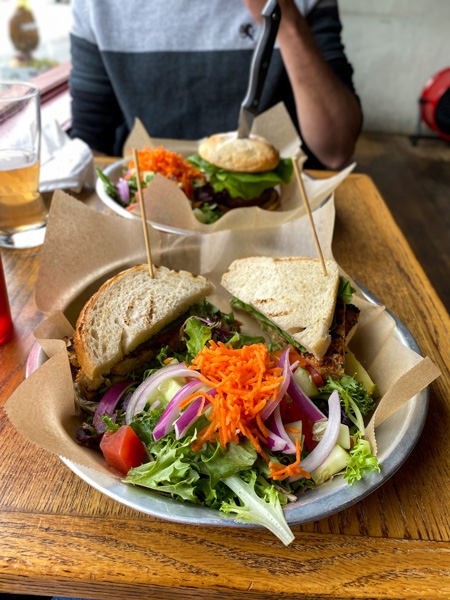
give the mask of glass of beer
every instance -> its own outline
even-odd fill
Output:
[[[40,140],[40,105],[38,88],[30,83],[9,81],[0,81],[0,246],[19,249],[35,247],[43,243],[48,211],[45,203],[39,192]]]

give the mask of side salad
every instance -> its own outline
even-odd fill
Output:
[[[123,475],[123,482],[148,488],[182,501],[217,509],[243,522],[251,522],[268,528],[287,546],[294,538],[283,514],[283,506],[296,500],[299,494],[340,474],[351,485],[370,471],[381,469],[364,438],[364,417],[374,408],[374,400],[355,372],[346,374],[340,380],[328,379],[321,387],[315,384],[310,370],[302,365],[302,355],[291,345],[282,348],[266,343],[263,337],[251,337],[241,334],[233,313],[225,314],[205,300],[183,322],[180,335],[184,341],[184,350],[175,352],[168,346],[161,348],[144,373],[133,373],[125,380],[114,383],[94,405],[84,406],[85,421],[76,434],[80,443],[101,449],[107,464]]]
[[[208,224],[215,222],[229,210],[238,206],[252,205],[255,198],[263,200],[265,193],[281,183],[288,183],[292,177],[293,167],[291,159],[281,159],[275,171],[260,173],[243,173],[226,171],[205,161],[196,153],[185,160],[180,155],[159,146],[155,148],[145,147],[137,153],[141,178],[141,185],[144,190],[157,172],[175,183],[186,195],[195,216],[200,222]],[[103,183],[106,194],[127,210],[132,210],[137,204],[137,192],[136,169],[134,160],[130,160],[121,177],[115,183],[97,167],[97,174]]]

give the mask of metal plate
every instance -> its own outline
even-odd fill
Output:
[[[98,176],[96,183],[96,192],[101,201],[110,209],[121,216],[130,219],[141,218],[128,211],[106,193],[102,180]],[[104,174],[113,181],[117,181],[122,175],[123,169],[125,162],[123,158],[113,163],[103,170]],[[159,224],[149,220],[149,221],[154,228],[164,232],[173,233],[180,235],[191,235],[198,232],[173,227],[162,224]]]
[[[381,473],[371,473],[352,486],[347,484],[342,477],[336,477],[331,482],[308,490],[300,495],[297,501],[284,507],[285,516],[289,525],[303,524],[329,516],[354,504],[375,490],[391,477],[404,462],[412,451],[421,433],[427,414],[430,390],[426,388],[412,398],[400,409],[377,428],[378,457],[381,468]],[[125,484],[112,477],[82,466],[62,458],[63,462],[77,475],[94,488],[120,503],[138,511],[155,517],[185,524],[236,527],[260,528],[256,525],[239,523],[215,510],[185,503],[165,497],[150,490]],[[412,334],[396,316],[390,313],[396,322],[392,335],[405,346],[420,354],[419,348]],[[36,341],[29,356],[26,374],[29,375],[45,361],[47,357]],[[375,304],[381,304],[375,296],[361,286],[359,287],[366,299]]]
[[[98,176],[95,189],[98,196],[105,205],[114,212],[123,217],[130,219],[140,218],[140,216],[134,214],[127,210],[123,207],[106,193],[102,180]],[[205,234],[208,232],[202,231],[196,231],[173,227],[148,220],[155,229],[170,233],[174,233],[180,235]],[[125,162],[124,159],[120,159],[107,167],[103,170],[104,174],[114,182],[118,180],[122,175]],[[322,206],[328,201],[331,196],[329,196],[319,205]],[[313,177],[307,174],[307,177],[314,179]],[[279,186],[276,186],[275,189],[279,191]]]

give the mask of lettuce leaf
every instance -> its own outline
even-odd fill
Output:
[[[341,400],[347,413],[351,410],[352,402],[357,406],[362,415],[365,415],[373,409],[375,404],[373,398],[368,393],[363,383],[359,383],[351,376],[344,374],[340,380],[335,380],[330,377],[327,381],[324,386],[320,387],[318,398],[328,399],[330,395],[334,390],[338,391]]]
[[[347,304],[351,303],[353,294],[357,291],[351,286],[349,281],[345,277],[340,276],[339,286],[338,290],[337,297],[340,298]]]
[[[281,158],[279,164],[275,170],[261,173],[248,173],[232,172],[219,168],[204,160],[198,155],[189,156],[187,160],[198,169],[207,174],[210,183],[216,193],[226,189],[232,198],[242,198],[246,200],[250,200],[261,195],[264,191],[277,185],[283,183],[287,184],[291,179],[293,171],[292,159],[285,159]]]
[[[127,204],[121,200],[116,187],[112,180],[105,175],[97,166],[96,168],[96,173],[103,183],[106,194],[121,205],[126,206]]]
[[[240,349],[245,345],[249,345],[262,343],[266,343],[263,336],[251,336],[236,332],[230,340],[228,340],[227,345],[231,344],[234,349]]]
[[[160,406],[154,409],[151,409],[147,412],[142,412],[135,416],[130,425],[134,431],[147,448],[153,444],[154,440],[152,432],[162,415],[164,408]]]
[[[351,433],[358,431],[364,435],[365,429],[363,415],[365,415],[373,409],[375,404],[373,399],[368,393],[363,383],[359,383],[351,376],[344,374],[339,381],[329,377],[325,385],[319,388],[319,394],[314,396],[313,400],[327,400],[333,391],[338,391],[340,400],[347,416],[355,427],[351,429]]]
[[[198,354],[211,339],[215,339],[215,341],[221,341],[227,345],[231,344],[233,348],[238,349],[245,345],[249,345],[257,343],[265,343],[263,336],[249,336],[233,330],[228,330],[223,327],[220,320],[213,323],[209,320],[205,322],[195,317],[191,317],[186,322],[184,329],[184,333],[188,354],[186,359],[189,363]]]
[[[186,437],[180,442],[171,437],[165,437],[163,441],[152,445],[151,452],[156,458],[152,461],[131,469],[123,481],[129,483],[149,488],[160,492],[164,492],[190,502],[199,503],[199,500],[195,494],[195,485],[200,477],[198,471],[192,467],[193,452],[191,449],[192,437]]]
[[[180,440],[176,440],[174,434],[170,434],[155,443],[150,429],[156,415],[143,416],[131,425],[146,446],[151,461],[130,470],[123,481],[169,494],[173,497],[198,504],[201,503],[218,509],[224,501],[228,502],[232,500],[233,494],[222,481],[226,478],[248,469],[254,464],[258,454],[249,441],[237,445],[231,442],[225,450],[218,442],[216,447],[209,444],[205,445],[201,453],[193,451],[191,447],[197,432]]]
[[[250,467],[254,464],[257,458],[257,452],[249,440],[245,440],[237,445],[234,443],[229,443],[226,449],[222,448],[219,442],[213,454],[209,456],[202,454],[199,466],[200,472],[207,474],[210,478],[210,483],[213,488],[217,485],[219,481],[238,473],[241,471]]]
[[[196,356],[204,347],[208,341],[212,338],[212,330],[214,326],[209,326],[197,319],[193,318],[189,318],[186,323],[184,330],[184,334],[186,338],[186,344],[189,356],[192,358]]]
[[[279,494],[273,486],[267,483],[263,490],[263,497],[259,496],[254,485],[257,483],[257,473],[251,470],[248,481],[244,481],[240,475],[234,475],[224,479],[224,483],[231,488],[240,501],[239,506],[233,499],[229,502],[223,502],[220,510],[227,514],[232,513],[237,520],[258,524],[268,529],[273,533],[286,545],[293,541],[294,536],[287,523],[283,512],[279,498]]]
[[[209,319],[217,318],[224,326],[231,326],[235,324],[235,320],[233,312],[225,313],[213,304],[206,299],[194,305],[190,308],[188,312],[188,316],[197,316]]]
[[[350,461],[347,466],[344,475],[350,485],[358,481],[369,471],[380,471],[378,459],[372,455],[369,442],[367,440],[363,440],[359,432],[355,437],[355,444],[349,453],[350,455]]]
[[[304,347],[297,342],[288,334],[275,324],[263,314],[256,310],[251,306],[243,302],[237,298],[233,297],[230,302],[231,306],[236,306],[239,308],[248,312],[255,318],[259,321],[262,330],[266,330],[268,326],[285,339],[289,343],[302,352],[306,351]]]

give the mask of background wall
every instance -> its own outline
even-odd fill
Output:
[[[343,25],[343,39],[349,58],[353,65],[355,84],[363,105],[364,115],[364,131],[369,132],[412,134],[416,131],[418,115],[418,99],[427,80],[433,75],[444,68],[450,67],[450,0],[339,0],[341,18]],[[70,0],[29,0],[39,29],[40,43],[34,55],[36,59],[52,59],[63,62],[69,59],[69,45],[68,32],[70,20]],[[8,23],[16,8],[17,0],[0,0],[0,77],[10,78],[17,75],[11,67],[11,60],[15,52],[9,38]],[[421,129],[426,133],[426,126]]]
[[[427,80],[440,70],[450,67],[450,0],[433,0],[426,2],[418,0],[338,0],[343,28],[343,39],[349,59],[354,68],[354,81],[364,110],[364,131],[412,134],[416,132],[418,116],[418,99]],[[427,129],[424,125],[421,132],[428,133]]]

